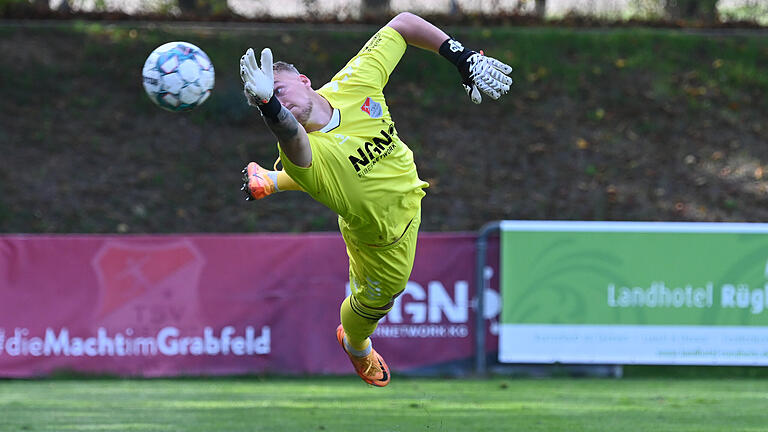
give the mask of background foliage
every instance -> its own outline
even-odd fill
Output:
[[[439,56],[411,47],[388,83],[386,95],[400,135],[414,151],[421,177],[431,184],[424,202],[423,230],[477,230],[485,221],[504,219],[720,221],[768,221],[768,131],[765,121],[768,105],[768,43],[762,33],[692,33],[673,30],[520,28],[504,26],[486,29],[447,27],[470,47],[482,48],[515,67],[513,91],[501,100],[474,106],[462,91],[456,71]],[[336,230],[336,218],[331,212],[299,192],[288,192],[257,202],[244,202],[240,189],[240,170],[251,159],[269,166],[276,156],[275,141],[260,119],[245,103],[235,64],[247,47],[271,46],[277,57],[295,63],[318,86],[327,81],[378,27],[322,29],[276,25],[174,26],[163,24],[109,24],[73,21],[59,24],[0,27],[0,80],[3,90],[0,111],[0,232],[224,232]],[[206,49],[217,70],[215,94],[198,110],[185,114],[168,113],[152,105],[141,89],[140,68],[150,50],[168,40],[186,40]]]
[[[519,22],[559,22],[564,19],[581,18],[616,21],[640,20],[658,25],[691,26],[710,26],[734,22],[767,25],[768,21],[768,0],[415,0],[405,1],[383,0],[288,0],[279,2],[267,0],[134,0],[130,1],[108,0],[0,0],[0,16],[13,17],[47,17],[64,18],[87,14],[93,16],[127,19],[144,18],[156,18],[194,20],[265,20],[369,22],[382,24],[396,13],[406,10],[429,16],[439,21],[482,22],[508,20]]]

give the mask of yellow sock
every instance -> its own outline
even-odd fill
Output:
[[[276,171],[276,184],[277,188],[281,191],[290,190],[302,190],[300,186],[284,171]]]
[[[283,170],[279,170],[278,166],[281,162],[279,155],[273,165],[273,170],[268,174],[275,184],[277,188],[277,191],[294,190],[302,190],[300,186]]]
[[[346,340],[349,347],[356,351],[366,351],[371,343],[369,336],[375,331],[378,321],[385,316],[388,311],[373,309],[367,307],[363,305],[352,296],[349,296],[342,302],[340,310],[341,322],[346,335]]]

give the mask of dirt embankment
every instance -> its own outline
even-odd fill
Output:
[[[768,72],[768,52],[743,51],[743,61],[736,57],[745,36],[701,37],[701,41],[680,44],[687,52],[669,52],[681,35],[652,36],[651,53],[641,39],[621,45],[600,34],[583,38],[583,48],[565,33],[517,33],[501,29],[465,36],[515,66],[513,91],[502,100],[473,106],[460,88],[457,75],[437,56],[410,48],[385,91],[400,135],[413,148],[421,176],[431,184],[424,202],[424,231],[474,231],[488,221],[504,219],[722,221],[768,221],[768,128],[764,79],[739,79],[727,68],[750,66],[743,73]],[[278,57],[298,64],[319,86],[358,50],[369,34],[362,32],[264,31],[256,33],[206,30],[181,33],[165,28],[116,29],[85,23],[66,28],[0,28],[0,232],[219,232],[336,230],[336,215],[302,194],[289,192],[257,202],[244,202],[240,190],[240,170],[250,159],[269,165],[275,156],[274,141],[260,120],[243,102],[235,64],[248,46],[271,46]],[[148,52],[163,41],[185,39],[205,47],[217,69],[215,96],[191,114],[168,114],[151,105],[142,92],[138,73]],[[667,68],[654,68],[651,56]]]

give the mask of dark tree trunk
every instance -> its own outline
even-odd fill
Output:
[[[227,14],[231,13],[226,0],[177,0],[178,7],[183,15],[191,15],[203,17]]]
[[[717,0],[665,0],[665,9],[669,17],[674,20],[697,21],[708,23],[713,23],[717,21]]]
[[[364,18],[379,18],[388,16],[390,12],[390,0],[362,0],[361,5],[361,16]]]
[[[33,8],[37,11],[42,12],[46,12],[50,11],[50,4],[49,0],[33,0],[32,3]]]

